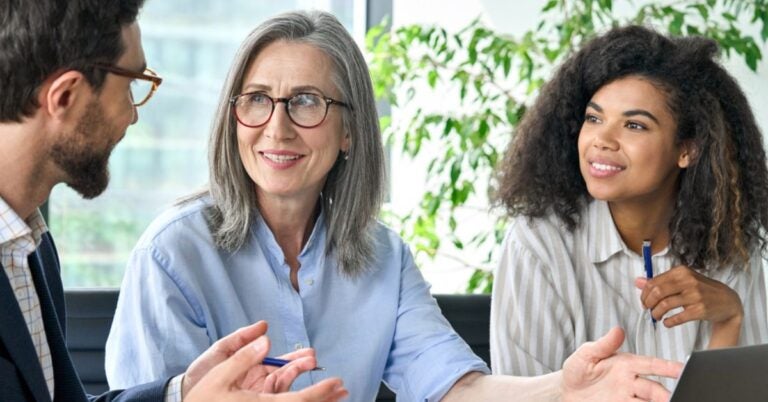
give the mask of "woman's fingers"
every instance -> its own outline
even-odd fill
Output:
[[[681,307],[684,307],[685,300],[684,296],[680,294],[676,294],[665,298],[659,301],[656,305],[652,307],[652,314],[653,318],[659,321],[669,312],[674,309]]]

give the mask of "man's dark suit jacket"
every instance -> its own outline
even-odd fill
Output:
[[[164,395],[164,390],[167,379],[122,391],[111,391],[98,397],[86,396],[83,388],[69,355],[65,341],[65,333],[66,323],[64,297],[57,252],[50,234],[46,232],[38,249],[28,257],[30,268],[40,303],[45,328],[52,358],[55,383],[54,401],[58,402],[113,401],[131,401],[162,402]],[[0,269],[0,402],[50,402],[51,400],[37,355],[23,316],[4,269]]]

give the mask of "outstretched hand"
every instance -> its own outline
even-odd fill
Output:
[[[617,352],[624,340],[624,331],[616,326],[598,341],[586,343],[577,349],[564,363],[562,384],[563,392],[563,401],[668,401],[670,394],[660,383],[643,377],[646,376],[656,376],[677,378],[682,370],[683,364],[652,357],[640,356]]]

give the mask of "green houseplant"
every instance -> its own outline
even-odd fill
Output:
[[[366,41],[376,95],[393,106],[399,117],[384,116],[381,121],[385,137],[392,150],[411,158],[421,158],[427,167],[428,179],[418,208],[404,215],[389,213],[384,216],[413,246],[419,259],[446,256],[475,271],[467,285],[467,292],[491,292],[493,266],[504,234],[505,220],[501,211],[492,212],[489,225],[468,224],[465,210],[486,210],[494,185],[492,173],[512,133],[544,81],[569,52],[596,34],[614,26],[631,23],[651,25],[672,35],[703,35],[718,41],[726,57],[738,57],[754,72],[763,57],[761,48],[768,38],[768,0],[669,0],[661,2],[630,3],[631,15],[615,13],[612,0],[548,0],[542,7],[540,17],[531,29],[517,37],[501,34],[486,27],[477,19],[455,33],[437,26],[408,25],[388,32],[386,22],[369,30]],[[419,99],[426,92],[450,108],[443,110],[423,106]],[[469,249],[480,257],[473,261],[456,257]]]

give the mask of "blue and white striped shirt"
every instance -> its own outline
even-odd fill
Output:
[[[566,358],[585,342],[596,340],[617,325],[625,329],[627,339],[620,350],[636,354],[654,356],[684,362],[691,351],[705,349],[711,337],[711,323],[704,321],[691,322],[671,328],[660,325],[654,330],[648,310],[641,305],[640,292],[634,285],[635,278],[645,276],[643,257],[625,246],[616,228],[606,201],[591,201],[582,214],[580,223],[571,233],[555,215],[529,221],[526,217],[516,217],[508,230],[494,284],[491,319],[491,360],[494,373],[530,376],[543,374],[559,370]],[[749,266],[705,272],[708,276],[729,286],[742,298],[744,314],[740,345],[768,343],[768,317],[766,311],[766,292],[762,262],[758,252],[750,258]],[[658,275],[679,264],[666,249],[652,256],[654,271]],[[662,382],[671,389],[675,382],[666,379]],[[676,308],[666,316],[682,311]]]

